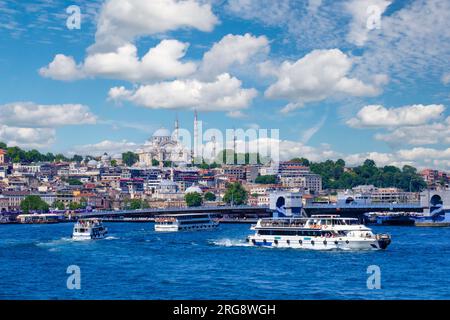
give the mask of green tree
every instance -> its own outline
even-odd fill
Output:
[[[49,152],[45,155],[45,161],[52,162],[55,160],[55,157],[53,153]]]
[[[0,141],[0,149],[5,149],[3,150],[7,149],[7,147],[6,143]]]
[[[247,191],[244,188],[241,183],[237,182],[233,183],[228,184],[223,200],[227,203],[229,204],[240,205],[245,204],[247,203],[248,195]]]
[[[69,210],[76,210],[81,209],[81,205],[79,203],[75,202],[70,202],[69,206]]]
[[[81,197],[80,202],[79,200],[79,205],[80,209],[86,209],[87,205],[88,205],[88,201],[85,197]]]
[[[160,162],[158,160],[154,159],[152,159],[152,166],[156,166],[155,167],[160,165]]]
[[[277,183],[277,176],[275,175],[261,175],[263,176],[259,176],[255,179],[255,183],[266,184],[273,184]]]
[[[171,161],[164,161],[163,164],[164,167],[172,167],[173,166],[173,162]]]
[[[80,181],[80,180],[72,178],[71,178],[66,181],[70,184],[68,185],[75,186],[80,186],[84,184]]]
[[[117,165],[117,160],[112,160],[111,162],[111,166],[116,167]]]
[[[297,163],[304,166],[310,166],[310,161],[308,159],[301,157],[303,158],[295,158],[290,160],[290,162]]]
[[[202,195],[196,192],[191,192],[193,193],[188,193],[184,196],[186,203],[188,207],[197,207],[202,205],[203,201]]]
[[[122,154],[122,159],[124,163],[128,166],[132,166],[139,160],[139,156],[135,153],[130,151]]]
[[[65,206],[63,202],[61,201],[55,201],[52,206],[52,207],[57,209],[58,210],[64,210],[65,208]]]
[[[207,191],[204,195],[204,199],[207,201],[215,201],[216,199],[216,197],[214,193],[208,191],[208,193]]]
[[[71,160],[75,162],[78,162],[79,163],[83,161],[83,157],[79,155],[74,155]]]
[[[66,162],[70,160],[62,154],[56,154],[55,157],[55,161],[58,162]]]
[[[26,196],[24,200],[23,199],[20,205],[21,209],[24,213],[28,213],[32,211],[47,212],[49,211],[49,207],[47,203],[40,198],[39,196],[33,195],[28,195],[30,196]]]
[[[126,205],[127,209],[132,210],[145,209],[149,207],[147,202],[143,200],[139,199],[132,199],[128,201],[127,201]]]

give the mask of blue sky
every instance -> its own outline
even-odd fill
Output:
[[[305,156],[315,161],[342,158],[351,166],[371,157],[380,165],[395,164],[450,169],[450,113],[448,108],[450,79],[450,2],[443,0],[424,1],[350,0],[335,1],[319,0],[191,0],[51,1],[0,1],[0,140],[12,145],[54,152],[93,154],[121,152],[138,148],[161,126],[171,128],[177,116],[182,126],[192,131],[193,109],[197,110],[205,128],[255,128],[280,129],[280,152],[282,158]],[[66,7],[77,4],[82,14],[80,29],[68,29]]]

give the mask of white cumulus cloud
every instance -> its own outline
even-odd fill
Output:
[[[67,125],[92,124],[96,123],[96,117],[87,106],[79,104],[42,105],[29,102],[16,102],[14,103],[0,105],[0,124],[4,124],[9,126],[26,127],[55,127]]]
[[[435,120],[440,118],[445,110],[444,105],[423,105],[420,104],[416,105],[406,106],[395,108],[387,108],[381,105],[369,105],[362,108],[355,117],[347,121],[348,125],[355,128],[380,127],[416,126],[425,124],[432,120]]]
[[[450,117],[443,123],[435,122],[419,126],[408,126],[397,128],[386,133],[378,133],[374,136],[376,140],[383,141],[394,147],[405,144],[414,145],[450,144]]]
[[[98,118],[90,111],[89,107],[79,104],[42,105],[31,102],[15,102],[2,105],[0,105],[0,140],[6,143],[10,146],[19,146],[25,148],[48,148],[56,141],[56,132],[55,128],[70,125],[95,124]]]
[[[215,43],[209,51],[204,54],[201,64],[199,72],[201,75],[211,78],[228,71],[229,67],[235,64],[242,65],[246,63],[253,57],[258,54],[266,55],[270,51],[269,40],[264,36],[257,37],[248,33],[244,35],[237,35],[229,34],[223,37],[219,42]]]
[[[39,74],[44,77],[49,78],[56,80],[67,81],[71,81],[83,78],[85,77],[79,65],[77,65],[73,57],[61,54],[57,54],[52,61],[46,66],[39,69]]]
[[[114,48],[120,47],[129,42],[133,42],[137,38],[175,30],[182,28],[186,28],[195,29],[206,32],[212,31],[219,21],[212,11],[211,5],[202,1],[193,0],[109,0],[102,7],[98,21],[96,35],[95,34],[96,42],[90,49],[90,51],[110,51]]]
[[[191,62],[184,63],[180,61],[185,55],[189,44],[180,42],[176,40],[163,40],[156,47],[152,48],[141,58],[138,57],[136,46],[128,42],[114,51],[103,53],[94,53],[87,56],[83,64],[77,65],[72,57],[67,57],[60,54],[56,55],[53,61],[46,67],[39,69],[42,76],[51,78],[57,80],[75,80],[84,77],[100,77],[143,82],[169,79],[179,77],[184,77],[193,73],[196,69],[195,63]]]
[[[46,148],[55,142],[56,138],[56,130],[52,128],[24,128],[4,125],[0,124],[0,141],[5,142],[9,146],[18,146],[23,148],[36,149]]]
[[[115,87],[110,90],[109,95],[110,98],[117,101],[129,101],[142,106],[154,109],[158,108],[169,109],[186,108],[207,111],[230,111],[244,109],[248,107],[257,94],[256,89],[243,89],[241,81],[225,73],[219,76],[212,82],[202,82],[194,79],[182,80],[177,80],[169,82],[162,82],[150,85],[143,85],[134,90],[128,90],[123,87]]]
[[[108,140],[104,140],[98,143],[82,145],[75,146],[67,153],[71,155],[75,154],[86,155],[99,156],[105,153],[105,152],[111,155],[129,151],[134,151],[139,148],[138,144],[126,140],[116,141]]]
[[[285,61],[278,68],[272,64],[263,64],[261,69],[262,75],[275,75],[278,80],[266,90],[265,95],[267,98],[278,99],[286,99],[291,102],[284,109],[286,112],[302,106],[306,103],[316,101],[320,101],[338,95],[344,95],[361,97],[366,96],[375,96],[381,93],[381,89],[374,85],[366,84],[360,80],[349,76],[353,63],[351,58],[338,49],[333,49],[329,50],[314,50],[295,62]]]

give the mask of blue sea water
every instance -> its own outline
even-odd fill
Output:
[[[174,233],[163,234],[153,232],[153,223],[107,223],[110,232],[108,239],[76,243],[70,239],[73,224],[37,225],[0,225],[0,299],[446,299],[450,298],[450,228],[384,227],[374,227],[374,231],[391,233],[394,243],[385,251],[368,251],[354,252],[344,251],[322,252],[287,249],[256,248],[247,246],[244,239],[251,232],[247,224],[221,225],[219,230],[210,232]],[[70,276],[66,272],[69,265],[78,265],[81,271],[81,290],[67,290],[66,280]],[[381,289],[367,289],[367,268],[371,265],[378,265],[381,270]]]

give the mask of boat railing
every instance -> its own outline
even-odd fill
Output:
[[[266,220],[262,219],[259,224],[263,227],[301,227],[305,226],[306,222],[305,220],[296,219],[286,220]]]

